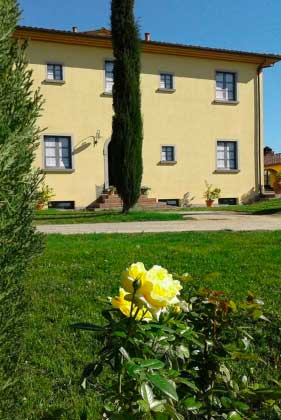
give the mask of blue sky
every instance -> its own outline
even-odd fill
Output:
[[[139,21],[142,33],[151,31],[152,39],[206,46],[262,52],[281,53],[281,0],[237,0],[233,1],[219,0],[136,0],[136,16]],[[109,28],[110,16],[110,0],[19,0],[23,13],[21,24],[24,25],[71,30],[72,26],[78,26],[79,30],[85,30],[104,26]],[[274,67],[264,71],[264,91],[265,99],[264,103],[265,119],[265,143],[281,153],[281,126],[280,122],[281,106],[281,62]]]

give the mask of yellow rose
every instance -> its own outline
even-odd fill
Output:
[[[147,273],[147,279],[142,286],[141,291],[145,299],[149,303],[148,307],[150,306],[157,310],[157,309],[166,308],[167,306],[175,304],[179,302],[178,296],[182,287],[179,281],[173,279],[172,275],[168,273],[168,271],[160,266],[153,266]]]
[[[141,288],[143,283],[146,281],[147,275],[147,271],[145,268],[143,263],[139,262],[133,264],[122,273],[121,280],[121,286],[129,293],[133,293],[134,291],[134,283],[137,279],[139,281],[138,288],[139,289]]]
[[[126,299],[129,295],[123,288],[119,288],[119,296],[112,298],[110,298],[112,306],[115,308],[120,310],[125,316],[130,317],[131,311],[131,307],[132,303],[128,300]],[[152,317],[151,313],[145,308],[144,309],[140,309],[136,306],[135,305],[132,312],[132,316],[135,316],[137,311],[138,311],[138,313],[136,317],[136,320],[142,320],[149,321],[153,318]]]

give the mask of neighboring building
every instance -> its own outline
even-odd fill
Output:
[[[142,43],[142,70],[141,79],[144,128],[143,158],[144,164],[143,184],[151,188],[150,196],[163,200],[179,200],[188,190],[195,198],[194,203],[204,203],[205,180],[222,190],[222,202],[245,201],[263,190],[263,98],[262,69],[273,65],[281,60],[281,56],[215,49],[151,41],[147,33],[146,38]],[[78,32],[76,27],[73,32],[24,27],[18,27],[15,36],[20,39],[29,39],[28,55],[36,87],[40,86],[45,99],[44,111],[39,123],[44,130],[36,162],[46,172],[46,181],[55,191],[54,202],[75,202],[75,207],[86,207],[96,200],[106,187],[110,186],[110,171],[109,162],[112,113],[113,57],[110,32],[104,29],[98,31]]]
[[[275,190],[279,195],[280,191],[280,186],[276,185],[277,177],[276,179],[276,175],[279,171],[281,174],[281,153],[277,153],[277,154],[273,151],[269,149],[267,152],[265,149],[264,160],[264,185],[266,190]]]

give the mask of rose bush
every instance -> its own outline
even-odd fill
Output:
[[[101,342],[100,351],[94,361],[86,366],[82,376],[81,382],[84,389],[93,389],[95,393],[101,395],[104,406],[100,417],[112,420],[132,419],[181,420],[220,420],[276,420],[281,418],[281,384],[278,379],[279,359],[275,350],[270,355],[274,360],[265,362],[256,352],[255,342],[271,328],[269,319],[263,314],[263,303],[250,293],[245,301],[241,303],[234,302],[222,292],[209,289],[196,289],[191,276],[187,274],[180,276],[171,274],[164,268],[155,265],[147,271],[143,263],[134,263],[122,273],[119,296],[109,298],[110,308],[102,312],[107,322],[105,326],[82,323],[75,324],[73,328],[94,331],[96,340]],[[256,383],[254,372],[258,370],[268,369],[268,381]],[[113,373],[109,374],[107,366]],[[183,299],[183,294],[189,298]],[[83,419],[87,418],[85,412]]]

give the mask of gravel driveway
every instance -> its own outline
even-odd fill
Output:
[[[210,231],[219,231],[223,230],[232,231],[268,231],[281,230],[281,214],[269,215],[255,215],[235,214],[226,212],[224,213],[207,213],[189,212],[184,214],[189,218],[192,217],[192,220],[168,221],[134,222],[108,223],[83,224],[43,225],[37,226],[38,231],[48,234],[54,233],[67,234],[107,233],[128,233],[159,232]]]

